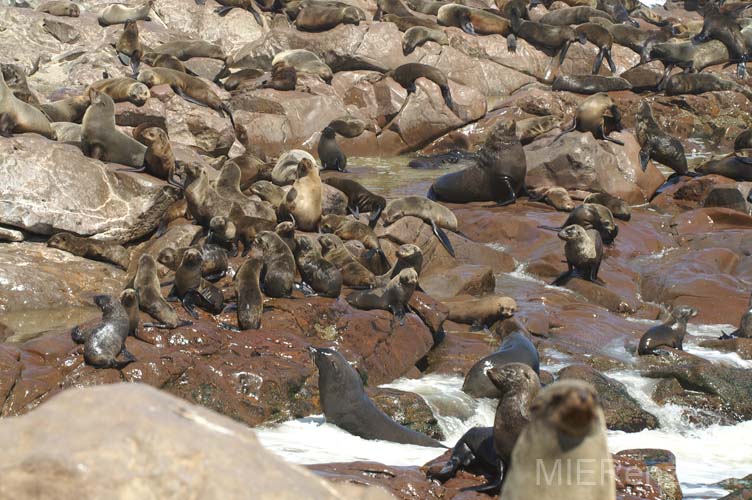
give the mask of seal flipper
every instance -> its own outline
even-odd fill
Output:
[[[603,48],[601,48],[597,55],[595,59],[593,68],[592,73],[593,75],[597,75],[601,67],[605,53]],[[613,69],[612,72],[613,74]]]
[[[738,329],[729,334],[724,331],[722,331],[722,336],[718,338],[720,339],[718,340],[727,340],[732,339],[738,336],[740,330]]]
[[[516,53],[517,47],[517,42],[516,37],[515,35],[510,33],[507,37],[507,49],[509,52]]]
[[[84,344],[87,339],[86,335],[85,335],[83,330],[78,326],[75,326],[71,331],[71,339],[77,344]]]
[[[741,61],[737,65],[737,78],[740,79],[744,79],[746,76],[746,59],[744,56]]]
[[[503,179],[504,182],[507,186],[510,194],[510,198],[503,200],[498,201],[498,206],[504,206],[515,203],[517,198],[515,191],[511,184],[510,178],[508,176],[504,176]]]
[[[229,11],[236,7],[230,6],[222,6],[217,8],[216,7],[215,11],[218,15],[223,17],[227,15]]]
[[[472,491],[486,493],[492,495],[498,495],[501,490],[502,482],[502,478],[503,476],[500,472],[493,480],[488,482],[485,484],[477,486],[461,488],[460,491]]]
[[[360,216],[358,207],[356,206],[358,205],[352,206],[348,205],[347,209],[354,218],[355,216],[355,219],[359,219]]]
[[[455,253],[447,234],[443,229],[437,226],[435,221],[431,219],[431,225],[434,233],[441,242],[446,250],[453,257],[455,257]]]
[[[376,210],[371,212],[371,214],[369,218],[369,228],[370,226],[372,230],[376,225],[381,214],[383,210],[383,207],[379,206]]]
[[[464,19],[460,24],[463,31],[468,34],[475,35],[476,33],[473,25],[469,18],[468,19]]]
[[[116,169],[117,172],[143,172],[147,169],[146,164],[145,164],[140,167],[137,168],[133,167],[129,167]]]
[[[118,58],[121,63],[122,64],[127,66],[131,65],[131,57],[121,52],[120,51],[117,55]]]
[[[563,64],[564,61],[570,46],[571,42],[567,41],[563,45],[559,55],[559,65]]]
[[[137,361],[136,357],[131,353],[123,346],[118,356],[122,356],[123,360],[113,359],[111,365],[112,368],[121,369],[133,362]]]
[[[185,100],[194,104],[204,107],[210,107],[205,103],[201,102],[194,98],[186,94],[182,88],[177,86],[173,87],[174,92]]]
[[[195,309],[195,304],[196,292],[193,290],[189,290],[185,295],[181,301],[181,303],[186,312],[195,319],[198,319],[199,316]]]
[[[143,323],[142,327],[148,327],[160,329],[171,329],[178,328],[186,326],[192,326],[193,322],[189,320],[182,320],[174,327],[170,326],[164,323],[157,323],[151,322]]]
[[[296,283],[295,282],[294,287],[301,291],[305,296],[316,296],[317,294],[313,288],[305,282],[301,281],[300,283]]]
[[[611,50],[610,48],[606,48],[604,51],[605,56],[610,69],[612,74],[616,73],[617,69],[612,57]]]
[[[642,147],[639,153],[639,155],[640,165],[643,172],[645,172],[647,168],[649,159],[649,152],[646,147]]]
[[[612,138],[605,134],[602,125],[599,125],[596,129],[596,133],[601,136],[600,138],[604,140],[608,141],[621,146],[624,146],[624,143],[622,141]]]
[[[396,318],[401,326],[404,326],[405,322],[405,318],[406,312],[405,308],[400,304],[389,304],[389,308],[393,315],[395,320]]]
[[[559,140],[561,137],[567,133],[574,131],[577,127],[577,118],[575,117],[571,126],[568,128],[564,130],[558,135],[557,135],[551,143],[552,144]]]

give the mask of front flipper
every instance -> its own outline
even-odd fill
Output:
[[[568,282],[570,278],[576,276],[576,273],[571,269],[562,274],[551,283],[552,286],[561,286],[567,282]]]
[[[197,293],[192,290],[187,292],[181,301],[183,307],[188,314],[195,319],[199,319],[199,315],[195,309],[195,302]]]
[[[461,488],[460,491],[472,491],[486,493],[493,496],[498,495],[501,489],[502,481],[502,475],[500,474],[491,481],[485,484],[477,486],[471,487]]]
[[[516,36],[513,34],[509,34],[507,37],[507,50],[510,52],[515,53],[517,48],[517,43]]]
[[[645,172],[647,168],[650,157],[649,152],[647,147],[642,147],[639,153],[639,155],[640,165],[643,172]]]
[[[305,296],[316,296],[317,294],[313,288],[305,282],[300,282],[302,283],[295,283],[294,287],[301,291]]]
[[[222,6],[215,9],[215,13],[219,14],[218,15],[223,17],[227,15],[231,9],[232,10],[235,7],[231,6]]]
[[[445,231],[441,228],[437,226],[435,221],[431,219],[431,225],[434,233],[441,242],[444,247],[451,256],[455,258],[455,252],[448,237]]]
[[[565,42],[563,46],[559,55],[559,64],[562,65],[566,57],[570,44],[570,42]]]
[[[147,168],[145,164],[144,165],[138,168],[133,167],[121,168],[115,170],[118,172],[144,172]]]
[[[379,207],[374,211],[372,211],[370,216],[369,219],[369,226],[372,230],[375,227],[381,214],[383,210],[383,207]]]
[[[605,134],[602,125],[599,125],[596,130],[596,134],[599,135],[602,140],[605,140],[624,147],[624,143],[622,141],[612,138]]]
[[[357,206],[351,206],[349,204],[347,208],[351,215],[353,215],[355,219],[359,219],[360,215],[359,210]]]
[[[502,180],[507,186],[510,196],[507,200],[498,200],[498,206],[504,206],[515,203],[517,198],[515,191],[511,183],[511,179],[505,176]]]
[[[123,53],[118,52],[117,56],[118,58],[121,63],[122,64],[127,66],[131,64],[131,57]]]
[[[393,315],[394,319],[398,320],[400,326],[404,326],[405,322],[406,311],[403,305],[395,305],[389,304],[389,308]]]
[[[184,90],[182,88],[175,86],[173,89],[177,95],[178,94],[181,97],[187,101],[200,106],[205,107],[210,107],[205,103],[201,102],[194,98],[186,94]]]

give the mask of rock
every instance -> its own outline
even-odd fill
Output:
[[[654,500],[681,500],[683,496],[676,473],[676,459],[673,453],[667,450],[651,449],[633,449],[620,451],[614,455],[616,471],[617,492],[630,494],[629,499],[636,498]]]
[[[25,239],[23,233],[19,231],[11,229],[0,227],[0,241],[9,242],[20,242]]]
[[[68,390],[26,416],[3,419],[0,429],[2,440],[12,445],[12,453],[4,453],[0,465],[4,471],[0,494],[11,499],[37,496],[61,498],[114,496],[125,498],[153,495],[160,497],[199,495],[220,498],[240,498],[248,496],[247,471],[254,471],[253,491],[258,497],[334,499],[354,498],[371,499],[390,498],[385,492],[360,488],[334,488],[309,472],[285,462],[263,448],[252,430],[230,419],[142,384],[120,384],[103,387]]]
[[[444,440],[445,438],[430,408],[420,395],[395,389],[377,388],[367,388],[367,393],[376,406],[400,424],[427,435],[440,441]]]
[[[721,500],[749,500],[752,496],[752,473],[740,479],[733,478],[722,481],[716,485],[732,492],[728,495],[723,497]]]
[[[622,199],[631,204],[640,204],[648,201],[664,181],[663,175],[650,163],[646,172],[642,171],[638,159],[639,146],[634,136],[626,132],[611,133],[611,137],[626,142],[624,147],[605,141],[595,139],[592,134],[574,131],[564,135],[554,143],[547,139],[539,139],[525,147],[528,168],[526,180],[527,185],[537,188],[559,186],[569,190],[581,190],[595,192],[605,192]]]
[[[606,417],[607,428],[611,430],[620,430],[626,432],[638,432],[645,429],[654,429],[658,427],[658,421],[656,417],[642,409],[637,401],[630,396],[623,384],[598,372],[592,368],[582,365],[573,365],[561,370],[558,374],[557,379],[574,379],[583,380],[595,386]]]
[[[583,296],[591,303],[599,305],[612,312],[624,314],[629,314],[633,313],[640,307],[641,303],[636,299],[629,300],[612,291],[608,284],[602,285],[594,283],[578,278],[568,279],[563,286]]]
[[[734,352],[738,354],[740,358],[747,360],[752,359],[752,339],[742,338],[732,338],[734,339],[720,340],[707,340],[700,342],[699,346],[726,352]]]
[[[480,296],[495,291],[495,279],[493,271],[490,267],[465,264],[458,266],[443,272],[437,272],[429,274],[423,273],[419,281],[421,288],[436,299],[444,299],[466,294],[467,295]]]
[[[748,215],[752,215],[752,210],[748,198],[752,189],[752,183],[748,182],[741,182],[732,184],[720,184],[713,186],[703,202],[703,207],[717,207],[726,208],[738,211]]]
[[[72,146],[54,143],[35,135],[29,134],[8,139],[0,139],[0,168],[4,173],[0,181],[0,222],[39,234],[48,235],[63,231],[72,232],[80,235],[125,242],[144,236],[156,228],[163,212],[174,198],[173,190],[165,188],[163,182],[144,174],[128,174],[115,172],[113,166],[83,156],[79,149]]]

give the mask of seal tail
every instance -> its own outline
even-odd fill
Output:
[[[455,252],[447,235],[445,231],[437,225],[435,221],[431,221],[432,228],[434,233],[441,242],[444,247],[451,256],[455,258]]]

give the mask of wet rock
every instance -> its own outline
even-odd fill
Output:
[[[589,367],[582,365],[572,365],[558,372],[558,379],[575,379],[587,381],[595,386],[606,417],[606,422],[608,429],[629,432],[638,432],[645,429],[654,429],[658,427],[658,421],[656,417],[642,409],[637,401],[631,397],[622,383],[604,375]]]
[[[435,343],[438,343],[437,339],[443,337],[443,324],[447,317],[448,313],[448,309],[444,304],[427,294],[417,290],[412,296],[409,302],[410,309],[418,315],[426,326],[429,328],[434,336]]]
[[[583,296],[590,302],[601,306],[612,312],[619,313],[634,313],[641,304],[635,299],[629,300],[613,292],[608,285],[601,285],[578,278],[574,278],[568,280],[563,286]]]
[[[676,458],[671,451],[657,449],[635,449],[621,451],[614,455],[616,470],[617,493],[631,495],[626,498],[635,498],[663,500],[681,500],[683,496],[676,473]]]
[[[424,273],[420,278],[420,287],[434,298],[441,299],[450,298],[459,295],[467,295],[480,296],[492,292],[495,288],[495,280],[493,271],[490,267],[465,264],[458,266],[446,271],[433,273],[427,275]]]
[[[729,495],[722,497],[722,500],[749,500],[752,496],[752,473],[740,479],[733,478],[722,481],[716,484],[720,487],[732,491]]]
[[[738,354],[740,358],[748,360],[752,359],[752,339],[740,338],[733,338],[735,339],[721,340],[709,340],[703,341],[699,344],[700,346],[725,352],[734,352]]]
[[[367,393],[373,402],[385,413],[400,424],[422,433],[426,434],[440,441],[445,439],[436,419],[425,401],[418,394],[387,388],[368,388]]]
[[[7,497],[19,498],[37,495],[60,498],[76,496],[88,491],[91,495],[139,496],[148,491],[155,496],[190,495],[198,491],[210,497],[239,498],[248,494],[247,476],[237,471],[255,471],[261,473],[252,486],[257,495],[285,499],[305,497],[320,499],[365,498],[389,498],[385,493],[352,487],[334,488],[309,472],[289,464],[264,449],[251,430],[232,420],[141,384],[120,384],[104,387],[69,390],[24,417],[3,420],[0,433],[4,442],[13,443],[13,452],[3,454],[0,463],[4,471],[0,492]],[[70,456],[77,456],[78,468],[71,465]],[[164,477],[185,477],[180,481],[165,481]],[[158,468],[163,474],[152,474]],[[133,446],[122,446],[129,441]]]
[[[68,145],[57,144],[35,135],[27,134],[7,139],[0,139],[0,168],[5,173],[0,180],[0,192],[4,193],[0,205],[0,223],[22,228],[31,232],[47,235],[63,231],[124,242],[144,236],[156,228],[162,211],[166,209],[173,195],[163,189],[164,183],[150,176],[114,172],[114,166],[84,156],[79,149]]]

